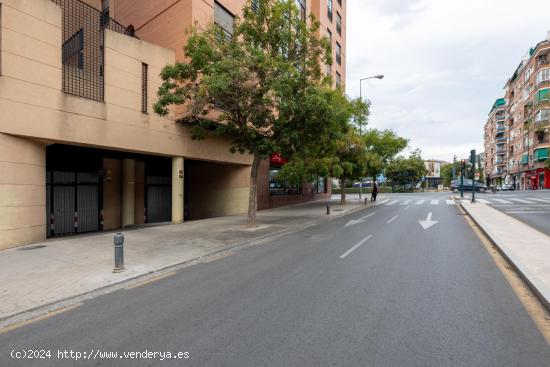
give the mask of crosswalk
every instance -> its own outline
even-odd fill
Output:
[[[489,205],[516,206],[524,206],[528,205],[533,206],[550,206],[550,196],[538,197],[539,198],[531,197],[523,197],[519,198],[506,196],[506,199],[500,198],[486,197],[482,198],[476,197],[476,201],[480,203]],[[378,205],[393,206],[424,205],[434,206],[439,205],[455,205],[459,202],[451,199],[409,199],[405,198],[401,199],[391,198],[383,202],[378,203]],[[463,200],[469,200],[472,198],[465,196]]]

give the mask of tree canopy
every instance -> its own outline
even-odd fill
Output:
[[[395,185],[400,186],[415,185],[427,172],[424,161],[421,156],[421,152],[418,150],[412,152],[408,158],[399,157],[390,162],[386,170],[386,177]]]

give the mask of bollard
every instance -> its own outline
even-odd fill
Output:
[[[365,198],[364,201],[365,205],[367,205],[367,198]]]
[[[125,270],[124,265],[124,235],[119,232],[115,234],[114,239],[114,249],[115,263],[113,271],[114,273],[119,272],[121,272]]]
[[[326,214],[329,215],[330,215],[330,207],[331,206],[327,205],[326,210]]]

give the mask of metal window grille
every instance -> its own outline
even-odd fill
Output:
[[[62,48],[63,74],[62,87],[64,92],[86,98],[99,101],[104,101],[104,30],[108,29],[123,34],[131,35],[126,28],[109,17],[108,7],[103,12],[79,0],[50,0],[62,8]]]
[[[148,108],[147,104],[148,104],[147,100],[148,82],[148,65],[144,63],[142,63],[142,111],[143,113],[147,113]]]

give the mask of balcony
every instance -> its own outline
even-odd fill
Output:
[[[529,162],[529,157],[528,153],[526,153],[522,155],[521,162],[522,165],[527,165]]]
[[[496,145],[497,144],[502,144],[506,143],[506,137],[499,137],[495,138]]]
[[[506,119],[506,114],[502,113],[504,114],[497,114],[495,117],[497,121],[501,121]]]
[[[506,127],[503,125],[497,125],[496,129],[497,133],[505,132],[506,131]]]
[[[62,82],[62,88],[65,93],[71,94],[81,97],[98,101],[104,101],[104,33],[106,29],[134,37],[133,31],[126,28],[109,17],[108,10],[102,12],[79,0],[50,0],[62,8],[62,71],[63,75]]]
[[[506,161],[503,159],[496,159],[495,161],[495,165],[499,166],[500,165],[506,165]]]
[[[550,88],[546,88],[538,91],[535,95],[534,102],[535,106],[536,106],[550,102]]]

